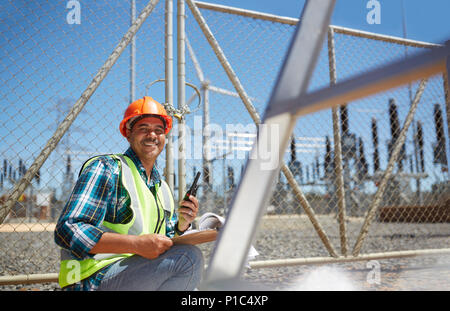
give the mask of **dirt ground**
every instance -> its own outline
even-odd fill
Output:
[[[272,268],[246,269],[243,274],[243,279],[256,284],[262,284],[270,290],[340,290],[363,291],[450,291],[450,254],[421,256],[404,258],[376,260],[322,265],[306,265]],[[42,273],[57,273],[59,265],[59,249],[53,241],[53,224],[29,224],[22,230],[18,224],[1,226],[0,243],[2,251],[0,258],[0,276]],[[329,256],[314,230],[303,215],[298,217],[278,217],[262,222],[259,233],[253,244],[259,253],[255,260],[260,261],[273,259],[325,257]],[[375,223],[361,252],[367,254],[400,250],[425,249],[450,249],[449,231],[450,227],[449,223],[439,224],[383,224]],[[0,286],[0,290],[33,290],[48,291],[59,290],[58,284],[54,283]],[[335,225],[335,220],[329,217],[319,217],[333,245],[339,250],[339,233]],[[215,243],[206,243],[200,246],[207,262]],[[348,232],[358,232],[361,220],[352,218],[348,224]],[[353,245],[355,234],[350,236],[349,246]]]

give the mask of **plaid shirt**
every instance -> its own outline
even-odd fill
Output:
[[[88,252],[94,247],[104,232],[98,227],[104,220],[113,223],[127,223],[132,215],[129,194],[119,181],[121,172],[118,163],[109,156],[101,156],[89,163],[81,173],[75,185],[71,195],[62,212],[56,225],[54,236],[56,244],[70,251],[73,259],[81,260],[94,257]],[[135,164],[151,192],[155,195],[155,185],[161,183],[160,176],[155,166],[153,167],[149,181],[145,169],[133,150],[129,148],[124,154],[130,158]],[[78,283],[64,288],[68,290],[96,290],[109,266],[107,266],[94,274]],[[171,237],[175,235],[175,226],[177,222],[177,214],[173,212],[173,217],[166,224],[166,236]]]

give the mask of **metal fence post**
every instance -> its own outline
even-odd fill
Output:
[[[133,36],[130,46],[130,103],[134,101],[135,99],[135,69],[136,61],[135,63],[136,53],[136,36]],[[131,18],[130,25],[132,25],[135,20],[136,16],[136,5],[135,0],[132,0],[131,3],[130,9],[131,13]]]
[[[173,0],[165,0],[165,18],[166,22],[165,27],[165,101],[170,107],[174,107],[173,96]],[[173,142],[173,137],[172,133],[168,133],[166,140],[166,155],[165,178],[170,188],[174,193],[174,175]]]
[[[178,109],[182,109],[185,105],[185,42],[186,38],[185,33],[185,0],[178,0],[177,5],[177,71],[178,78],[177,81]],[[180,202],[183,198],[186,186],[185,176],[186,176],[185,133],[185,119],[183,115],[179,120],[178,136],[178,198]]]
[[[345,206],[346,208],[344,183],[342,163],[341,134],[338,111],[338,107],[332,107],[332,116],[334,139],[334,152],[335,174],[335,181],[337,189],[338,205],[338,214],[340,238],[341,251],[344,256],[347,256],[346,217],[346,213]],[[336,67],[334,37],[334,32],[333,28],[329,27],[328,32],[328,52],[329,64],[330,86],[336,84]]]
[[[203,105],[203,122],[202,133],[203,141],[202,164],[203,178],[202,176],[203,184],[203,197],[205,201],[206,206],[211,210],[212,206],[214,205],[214,201],[212,197],[212,191],[211,182],[213,173],[212,169],[211,160],[211,135],[209,123],[210,123],[209,93],[208,81],[202,81]]]
[[[447,128],[450,138],[450,56],[448,56],[446,60],[446,70],[444,71],[443,78],[444,85],[445,101],[446,112],[447,122]],[[448,150],[443,150],[446,152],[447,158],[447,172],[449,179],[450,177],[450,151]],[[450,40],[445,42],[448,46],[450,44]],[[450,141],[448,142],[449,146],[448,148],[450,149]]]

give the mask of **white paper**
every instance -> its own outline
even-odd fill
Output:
[[[204,230],[221,228],[224,224],[225,222],[225,218],[216,214],[211,212],[207,212],[201,216],[198,222],[198,230],[192,230],[186,231],[185,235],[186,233],[187,235],[189,231],[192,231],[192,233]],[[247,259],[246,266],[247,268],[251,268],[250,267],[248,262],[253,259],[260,254],[258,252],[251,244],[249,251]]]

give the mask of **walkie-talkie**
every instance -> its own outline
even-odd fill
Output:
[[[198,171],[193,182],[191,186],[184,196],[184,200],[189,201],[190,201],[189,196],[191,195],[195,196],[197,192],[198,187],[197,183],[201,173],[199,172]]]

